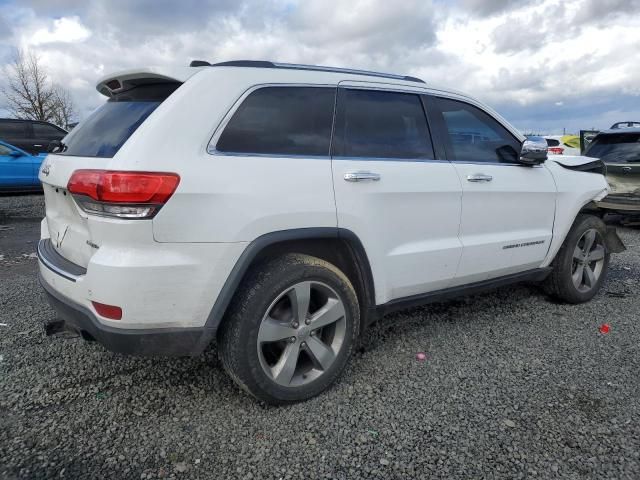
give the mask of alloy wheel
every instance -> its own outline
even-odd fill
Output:
[[[574,249],[572,268],[572,281],[577,290],[581,292],[586,292],[594,288],[603,272],[606,250],[603,238],[599,231],[595,229],[587,229],[579,239]]]
[[[280,293],[268,308],[262,319],[258,333],[257,345],[260,364],[267,376],[280,385],[290,387],[302,386],[311,382],[325,373],[334,362],[344,343],[347,327],[344,304],[335,291],[324,283],[317,281],[304,281],[296,284]]]

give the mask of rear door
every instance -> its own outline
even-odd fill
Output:
[[[11,120],[2,120],[0,123],[0,140],[15,146],[32,154],[32,145],[31,128],[29,123],[25,121]]]
[[[377,303],[382,304],[394,299],[446,288],[454,277],[462,250],[458,235],[461,206],[461,186],[454,167],[447,161],[435,155],[422,101],[419,92],[392,85],[375,87],[359,82],[340,83],[338,97],[332,151],[333,176],[339,227],[353,231],[365,246],[374,275]]]
[[[551,173],[542,165],[531,167],[516,163],[521,147],[520,141],[493,117],[478,107],[458,99],[438,97],[428,97],[430,119],[444,144],[447,156],[454,164],[462,186],[462,207],[460,236],[463,246],[463,253],[456,276],[455,285],[467,284],[540,267],[547,253],[552,236],[555,213],[556,187]]]

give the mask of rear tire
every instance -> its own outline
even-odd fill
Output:
[[[589,301],[596,295],[605,279],[607,274],[610,256],[606,246],[606,226],[601,219],[592,215],[581,214],[576,219],[564,242],[552,264],[553,270],[546,282],[546,288],[549,293],[560,300],[575,304]]]
[[[238,385],[259,400],[269,404],[286,404],[308,399],[322,392],[335,382],[347,364],[359,333],[360,315],[356,293],[348,278],[335,266],[321,259],[301,254],[288,254],[250,269],[226,313],[218,340],[218,352],[225,370]]]

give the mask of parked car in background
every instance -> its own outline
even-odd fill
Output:
[[[0,119],[0,141],[6,142],[27,152],[34,155],[41,153],[46,153],[50,142],[56,140],[60,140],[67,135],[67,131],[59,127],[48,122],[32,120],[8,119]]]
[[[11,191],[22,191],[41,190],[41,184],[38,178],[39,170],[42,162],[47,154],[31,155],[25,151],[5,142],[0,141],[0,192]]]
[[[635,128],[640,127],[640,122],[636,121],[628,121],[624,122],[618,122],[613,124],[610,128],[612,129],[616,129]]]
[[[584,154],[589,157],[598,158],[606,164],[606,175],[611,191],[602,201],[598,202],[599,207],[621,213],[635,213],[640,214],[640,127],[627,127],[611,129],[598,133]]]
[[[551,155],[580,155],[579,141],[579,137],[575,135],[553,135],[544,137],[548,146],[548,153]]]

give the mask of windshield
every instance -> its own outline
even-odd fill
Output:
[[[589,157],[598,158],[602,160],[606,163],[617,163],[640,162],[640,133],[614,134],[598,135],[590,145],[585,155]]]
[[[113,157],[135,131],[147,118],[180,84],[174,83],[139,86],[113,96],[104,104],[96,110],[67,136],[63,140],[65,147],[61,155],[96,157],[108,158]]]

